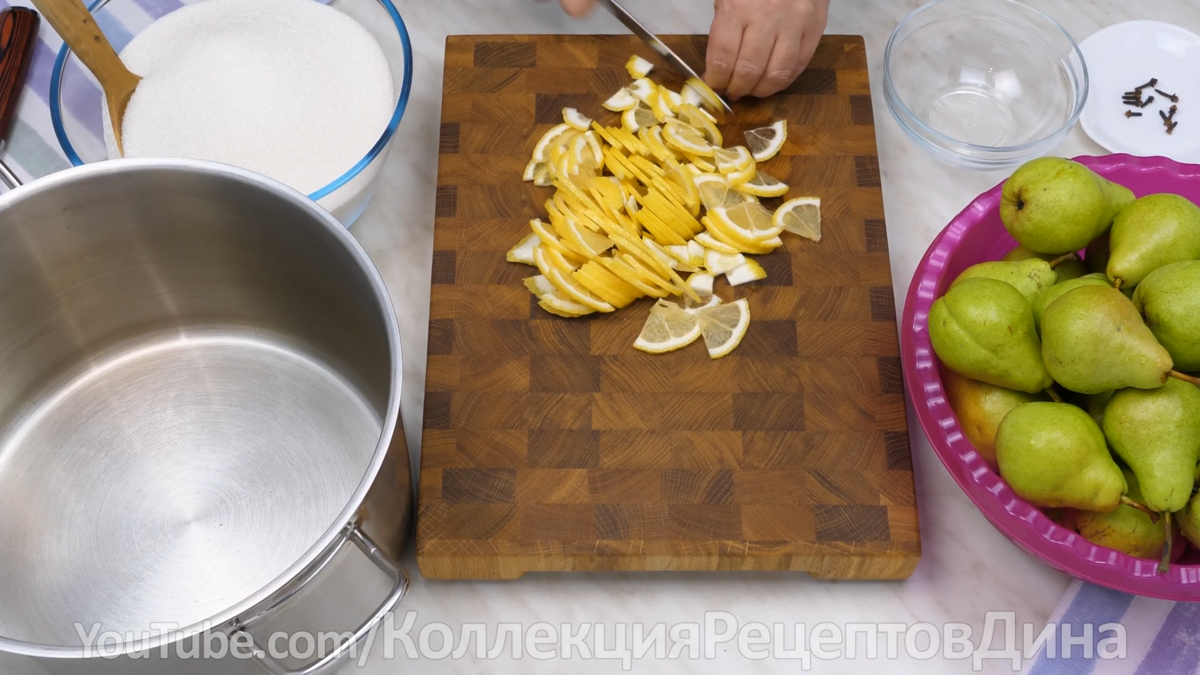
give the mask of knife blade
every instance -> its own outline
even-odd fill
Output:
[[[670,67],[686,78],[692,78],[701,79],[697,73],[656,35],[650,31],[616,0],[599,0],[599,3],[607,9],[634,34],[659,54]],[[732,114],[732,109],[723,97],[716,95],[726,113]]]

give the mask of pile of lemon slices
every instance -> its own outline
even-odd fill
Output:
[[[719,99],[703,81],[692,78],[677,93],[646,78],[653,66],[635,55],[626,66],[634,80],[602,104],[620,116],[621,126],[604,126],[573,107],[563,109],[563,122],[548,131],[538,142],[522,178],[535,185],[554,188],[554,194],[545,203],[546,217],[530,221],[531,233],[507,253],[507,261],[535,266],[540,273],[524,281],[546,311],[567,318],[614,311],[645,297],[658,298],[634,347],[650,353],[669,353],[702,337],[712,359],[729,354],[745,336],[751,316],[747,299],[725,304],[713,293],[715,279],[723,274],[732,287],[766,278],[764,267],[747,255],[766,255],[783,244],[780,236],[785,230],[817,242],[820,238],[820,199],[814,196],[787,200],[772,213],[758,199],[785,197],[789,186],[757,167],[779,154],[787,139],[786,120],[745,133],[746,145],[726,148],[714,114],[721,110]],[[682,306],[665,298],[684,296]]]

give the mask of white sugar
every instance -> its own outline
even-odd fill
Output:
[[[368,153],[387,127],[395,104],[392,74],[380,44],[353,18],[313,0],[206,0],[169,13],[138,34],[120,54],[128,68],[143,77],[124,115],[123,140],[126,157],[166,156],[205,159],[232,164],[273,177],[309,195],[344,174]],[[119,156],[109,129],[105,129],[109,157]]]

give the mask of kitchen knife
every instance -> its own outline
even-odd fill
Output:
[[[644,26],[620,4],[615,0],[599,0],[599,4],[605,7],[632,32],[661,56],[670,67],[686,78],[692,78],[701,79],[699,75],[684,61],[655,35]],[[727,114],[734,112],[724,98],[716,95]]]
[[[11,7],[0,11],[0,152],[2,152],[16,111],[19,98],[23,88],[37,37],[40,18],[36,11],[21,7]],[[0,159],[0,178],[11,190],[21,183],[7,165]]]

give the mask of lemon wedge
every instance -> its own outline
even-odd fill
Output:
[[[739,253],[731,254],[723,253],[713,250],[707,250],[705,257],[704,267],[712,274],[715,275],[725,274],[746,264],[746,259],[743,254]]]
[[[739,250],[714,238],[708,231],[698,233],[692,241],[696,243],[704,248],[722,253],[731,254],[739,253]]]
[[[782,230],[788,231],[818,243],[821,238],[821,228],[820,197],[800,197],[786,202],[774,213],[773,222],[774,226]]]
[[[509,262],[519,263],[529,265],[535,265],[534,253],[534,249],[540,244],[540,240],[536,234],[530,233],[515,246],[506,253],[506,260]]]
[[[672,147],[699,157],[711,157],[715,154],[716,149],[699,130],[676,119],[667,119],[663,131],[663,136],[668,146]]]
[[[555,287],[546,276],[540,274],[535,276],[526,278],[524,282],[525,287],[536,297],[540,299],[545,295],[556,291]]]
[[[756,242],[776,236],[783,230],[782,224],[776,224],[770,211],[757,202],[747,202],[733,207],[725,208],[719,207],[712,210],[711,215],[714,220],[724,226],[728,230],[735,232],[737,237]]]
[[[755,162],[749,150],[743,146],[736,146],[728,149],[722,148],[717,149],[714,154],[714,159],[718,170],[721,174],[726,175],[746,171],[754,166]]]
[[[690,275],[686,281],[688,285],[702,298],[706,298],[713,295],[713,289],[715,278],[714,274],[703,272],[695,272]]]
[[[713,145],[719,147],[724,144],[723,136],[713,121],[713,118],[697,107],[691,104],[684,103],[679,107],[678,118],[684,123],[700,131],[708,142]]]
[[[568,107],[563,109],[563,114],[564,122],[573,129],[582,132],[586,132],[590,129],[592,120],[581,113],[575,108]]]
[[[737,286],[766,278],[767,274],[764,268],[757,262],[748,258],[744,264],[732,270],[726,272],[726,279],[731,286]]]
[[[614,112],[622,112],[638,105],[639,101],[632,94],[628,88],[622,88],[602,104],[604,108]]]
[[[686,80],[686,86],[694,90],[699,97],[702,105],[720,120],[725,115],[725,110],[719,98],[709,85],[699,78],[691,77]]]
[[[652,109],[655,115],[660,122],[675,116],[675,110],[672,109],[670,96],[671,92],[664,87],[660,86],[656,95]]]
[[[568,124],[564,123],[552,128],[546,132],[536,145],[532,157],[535,162],[545,162],[548,158],[548,153],[552,143],[563,141],[563,135],[574,131]]]
[[[637,80],[645,78],[654,68],[653,64],[647,60],[635,54],[630,57],[625,66],[632,79]]]
[[[612,305],[598,298],[576,281],[573,275],[566,275],[557,269],[550,269],[547,278],[566,299],[584,306],[594,311],[607,313],[616,310]]]
[[[593,313],[590,308],[567,299],[556,292],[550,292],[542,296],[539,300],[538,304],[549,313],[568,318],[573,318],[582,316]]]
[[[768,161],[777,155],[784,146],[787,136],[787,120],[779,120],[769,126],[746,131],[744,137],[755,161],[760,162]]]
[[[622,115],[622,127],[631,133],[638,133],[641,129],[657,125],[659,121],[654,112],[642,105],[640,105],[625,111]]]
[[[697,312],[704,341],[711,358],[716,359],[727,355],[740,344],[748,329],[750,318],[749,302],[744,298],[728,304],[722,304],[702,309]]]
[[[657,97],[657,93],[658,89],[656,84],[646,78],[638,78],[628,88],[629,93],[636,99],[647,106],[652,108]]]
[[[736,186],[736,190],[743,193],[765,198],[782,197],[788,192],[790,186],[761,171],[757,171],[754,177],[748,181]]]
[[[690,344],[700,337],[701,329],[699,317],[686,311],[674,303],[659,299],[652,308],[644,326],[633,346],[637,349],[648,353],[659,354],[677,350]]]

